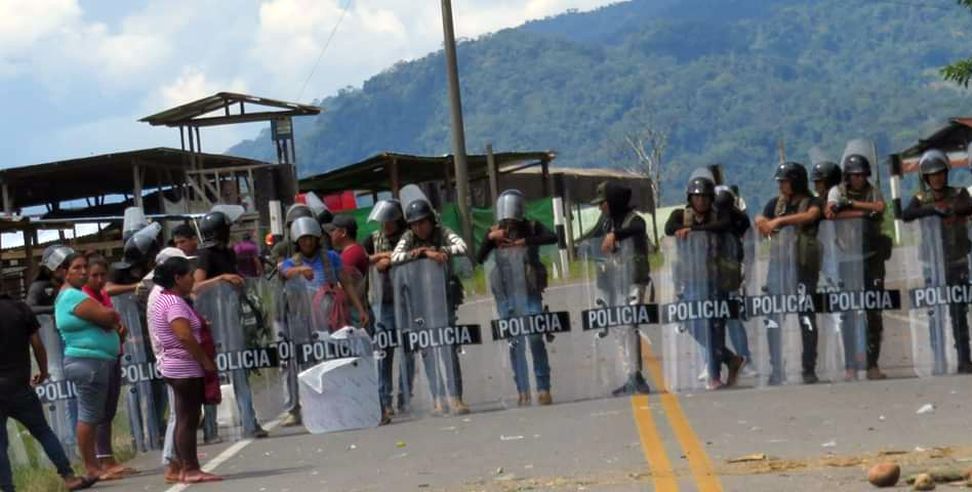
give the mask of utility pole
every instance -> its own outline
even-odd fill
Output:
[[[447,78],[452,120],[453,151],[458,207],[463,237],[471,254],[475,246],[473,239],[470,206],[469,180],[460,91],[457,62],[456,47],[451,4],[451,0],[441,0]]]

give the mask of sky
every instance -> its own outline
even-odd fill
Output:
[[[364,80],[399,61],[419,58],[442,47],[441,2],[433,0],[0,0],[0,84],[7,113],[0,121],[0,168],[148,147],[179,146],[178,130],[138,123],[138,118],[221,91],[238,91],[266,97],[306,103],[334,94],[343,87],[359,87]],[[457,38],[470,38],[572,9],[589,10],[617,0],[453,0]],[[255,136],[262,123],[202,130],[203,152],[221,152],[238,141]],[[323,47],[333,31],[333,39],[311,75]]]

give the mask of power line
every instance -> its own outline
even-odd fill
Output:
[[[341,13],[338,19],[325,42],[313,67],[303,84],[296,99],[295,100],[299,102],[308,84],[315,72],[325,53],[347,13],[352,0],[345,0]]]

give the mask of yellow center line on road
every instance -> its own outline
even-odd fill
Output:
[[[642,448],[648,465],[655,492],[662,492],[679,491],[678,483],[662,441],[658,433],[649,405],[649,395],[638,395],[631,398],[632,411],[640,435]]]
[[[650,343],[642,337],[641,343],[643,362],[647,367],[655,388],[661,393],[660,398],[663,410],[669,422],[671,428],[684,453],[698,490],[702,492],[722,492],[723,490],[711,460],[689,422],[676,395],[670,392],[665,381],[663,371],[659,362],[652,352]],[[645,446],[646,440],[645,431],[641,430],[642,434],[642,445]],[[646,448],[644,452],[648,455],[650,451]],[[656,444],[660,450],[662,444]]]

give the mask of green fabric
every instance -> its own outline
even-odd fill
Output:
[[[61,291],[55,302],[55,319],[57,328],[60,333],[65,345],[65,355],[78,358],[92,358],[106,360],[112,360],[118,357],[120,345],[118,334],[114,331],[108,331],[95,324],[80,318],[74,314],[74,310],[82,302],[90,298],[79,289],[68,288]]]
[[[526,216],[531,219],[539,221],[552,230],[554,229],[552,203],[551,197],[527,202],[526,211]],[[473,226],[473,233],[476,249],[481,243],[491,225],[495,222],[493,208],[474,208],[472,212]],[[357,240],[360,242],[365,240],[370,234],[378,229],[379,224],[372,222],[367,222],[367,218],[371,211],[371,207],[342,212],[353,216],[357,222],[358,226]],[[462,231],[457,207],[453,204],[446,204],[439,212],[443,224],[458,233]]]

